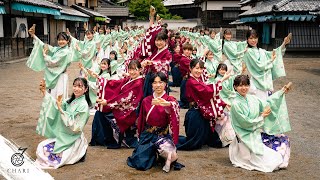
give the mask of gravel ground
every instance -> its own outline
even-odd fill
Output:
[[[133,149],[128,149],[110,150],[103,147],[89,147],[87,153],[87,158],[85,162],[73,165],[65,166],[56,170],[47,170],[56,179],[129,179],[232,179],[318,179],[320,176],[320,157],[319,144],[320,125],[319,121],[320,117],[319,107],[320,91],[320,58],[285,58],[285,65],[287,73],[286,77],[275,81],[275,86],[278,90],[289,81],[293,81],[293,90],[286,96],[289,114],[293,131],[287,133],[291,141],[291,157],[289,165],[287,169],[282,170],[271,173],[263,173],[255,171],[249,171],[242,169],[233,167],[228,156],[228,148],[218,149],[204,147],[200,150],[192,151],[178,151],[179,161],[187,167],[179,171],[172,171],[167,174],[162,172],[162,167],[155,167],[147,171],[138,171],[127,166],[126,161],[127,157],[131,155]],[[32,158],[36,158],[35,152],[38,143],[45,139],[35,133],[36,126],[42,99],[38,87],[40,80],[43,76],[43,73],[33,72],[25,66],[25,62],[17,62],[19,63],[5,64],[0,65],[0,92],[1,96],[0,107],[0,134],[22,147],[27,147],[27,152]],[[69,76],[70,90],[72,81],[78,75],[78,69],[75,63],[68,70]],[[91,135],[91,126],[93,117],[91,116],[84,130],[86,138],[90,141]],[[181,110],[180,134],[184,134],[183,120],[186,110]],[[179,99],[178,88],[171,88],[175,91],[170,94]]]

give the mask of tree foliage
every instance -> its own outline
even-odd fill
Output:
[[[165,8],[163,2],[162,4],[162,0],[131,0],[129,4],[129,9],[130,13],[134,15],[138,20],[148,20],[149,18],[149,11],[150,5],[154,6],[157,12],[157,14],[159,14],[161,18],[166,19],[172,19],[172,17],[183,19],[179,16],[172,16],[169,12],[167,8]]]

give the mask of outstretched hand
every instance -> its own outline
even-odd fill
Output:
[[[100,76],[94,72],[90,69],[87,69],[88,74],[93,77],[96,78],[98,78]]]
[[[231,70],[228,70],[224,75],[222,79],[221,78],[221,82],[222,82],[230,78],[231,74]]]
[[[49,50],[48,44],[44,44],[43,49],[43,56],[45,57],[48,53],[48,48]]]
[[[34,38],[35,34],[35,30],[36,24],[33,24],[32,26],[28,31],[31,37]]]
[[[271,109],[268,105],[261,114],[262,117],[264,118],[268,116],[269,114],[270,116],[271,110]]]
[[[151,4],[150,8],[149,12],[150,10],[150,16],[152,16],[153,17],[156,13],[155,6],[154,8]]]
[[[103,106],[107,105],[107,100],[103,99],[97,99],[96,102],[101,105],[105,105]]]
[[[45,80],[43,78],[40,82],[39,89],[43,97],[45,96],[46,86]]]
[[[68,27],[67,29],[66,27],[66,34],[69,35],[71,34]]]
[[[166,106],[170,106],[171,104],[171,103],[162,98],[159,97],[157,98],[152,99],[152,105]]]
[[[285,37],[284,41],[285,45],[289,44],[291,41],[292,37],[292,33],[289,33],[287,37]]]
[[[63,112],[62,107],[61,109],[63,96],[62,93],[60,96],[59,94],[56,100],[56,103],[59,111],[63,114]]]
[[[88,28],[88,24],[86,23],[84,23],[83,27],[86,31]]]
[[[276,58],[276,51],[274,49],[272,52],[271,61],[273,62]]]
[[[292,88],[292,82],[290,82],[281,89],[285,92],[283,93],[287,94]]]

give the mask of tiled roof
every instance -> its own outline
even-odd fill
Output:
[[[256,2],[259,0],[240,0],[240,3],[238,4],[243,5],[247,5],[247,4]]]
[[[320,7],[320,1],[318,0],[292,0],[288,3],[287,3],[279,8],[279,11],[310,11],[315,10],[319,5]]]
[[[271,12],[275,13],[280,12],[307,12],[315,10],[319,5],[319,0],[265,0],[267,1],[262,1],[257,3],[256,6],[249,10],[239,15],[240,16],[246,16],[264,14],[270,14]]]
[[[129,9],[127,7],[123,7],[122,6],[118,7],[97,7],[96,10],[100,13],[106,16],[111,16],[109,17],[116,16],[129,16]]]
[[[71,15],[73,16],[77,16],[89,18],[91,16],[88,16],[88,15],[74,9],[68,6],[64,6],[60,4],[56,3],[56,5],[57,5],[61,8],[60,12],[63,14]]]
[[[180,5],[184,5],[193,4],[194,2],[194,0],[164,0],[163,2],[164,6],[171,6]]]
[[[310,12],[310,14],[320,16],[320,6],[319,4],[318,8],[317,8],[313,11]]]
[[[17,2],[20,3],[33,5],[45,7],[56,9],[62,9],[54,3],[46,0],[13,0],[13,2]]]
[[[73,4],[72,7],[79,11],[81,11],[81,12],[86,14],[90,16],[103,17],[107,17],[104,15],[100,14],[100,13],[95,11],[91,9],[90,9],[80,6]]]

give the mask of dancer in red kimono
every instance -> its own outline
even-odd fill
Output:
[[[222,82],[230,77],[230,72],[226,73],[222,79],[215,84],[211,84],[207,85],[201,80],[201,76],[203,72],[204,65],[203,61],[194,59],[190,64],[190,69],[191,73],[186,83],[186,96],[192,107],[188,111],[186,114],[184,123],[186,135],[186,137],[180,137],[179,140],[178,149],[185,150],[189,150],[198,149],[202,147],[202,145],[207,145],[211,147],[222,147],[222,145],[218,135],[214,130],[215,120],[223,115],[223,109],[225,108],[226,104],[220,99],[219,94],[222,88]]]
[[[176,149],[174,144],[178,144],[179,130],[179,108],[178,103],[175,98],[166,94],[165,90],[168,79],[166,75],[161,72],[159,72],[152,75],[151,80],[152,87],[154,91],[153,95],[147,97],[143,100],[140,108],[140,112],[137,124],[138,131],[139,137],[139,141],[137,146],[133,152],[132,156],[128,157],[127,163],[129,166],[135,168],[139,170],[146,170],[151,168],[154,164],[157,158],[157,151],[161,157],[163,152],[167,152],[164,154],[171,154],[172,156],[164,158],[170,158],[171,162],[177,160]],[[168,172],[170,168],[170,163],[164,170]],[[171,130],[172,134],[169,133],[169,127]],[[163,149],[163,145],[167,146]]]
[[[182,79],[180,87],[180,99],[179,103],[180,107],[184,109],[188,109],[189,108],[189,104],[187,99],[185,95],[186,85],[186,81],[190,71],[190,68],[191,56],[193,48],[191,44],[187,43],[185,43],[182,48],[183,50],[183,54],[180,55],[180,58],[178,58],[179,69],[182,77]]]
[[[124,78],[120,80],[113,80],[107,81],[104,89],[104,95],[105,99],[97,99],[98,104],[102,105],[102,108],[100,107],[101,112],[97,111],[94,118],[92,126],[92,138],[90,144],[94,146],[95,145],[99,145],[106,146],[109,148],[120,148],[122,144],[128,147],[135,147],[137,143],[135,136],[135,130],[133,127],[137,118],[137,110],[143,96],[143,84],[144,79],[140,74],[142,69],[140,64],[138,60],[134,60],[129,63],[129,73],[130,77]]]
[[[168,38],[167,34],[163,32],[161,32],[156,35],[155,44],[157,48],[152,54],[152,55],[141,62],[142,67],[144,67],[144,71],[146,82],[145,80],[144,89],[144,97],[148,96],[152,94],[152,86],[149,80],[152,74],[152,73],[163,72],[168,78],[169,65],[172,60],[172,56],[168,49],[167,42],[166,42]]]

